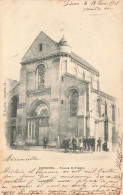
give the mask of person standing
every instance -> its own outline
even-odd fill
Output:
[[[69,141],[66,137],[64,140],[64,148],[65,150],[64,151],[65,153],[68,152],[69,148]]]
[[[70,151],[74,150],[73,149],[73,147],[72,140],[73,138],[72,137],[70,138],[69,147]]]
[[[92,149],[92,138],[90,136],[88,141],[89,143],[89,151],[93,150]]]
[[[83,149],[85,152],[86,148],[86,137],[84,135],[83,142]]]
[[[76,139],[76,150],[79,150],[80,144],[78,136]]]
[[[67,153],[69,150],[69,145],[70,139],[67,139],[66,143],[67,145],[66,144],[67,148]]]
[[[58,135],[56,142],[56,149],[60,149],[60,139]]]
[[[95,139],[96,138],[92,137],[91,142],[92,151],[95,151]]]
[[[100,153],[101,149],[101,140],[99,136],[99,139],[97,141],[97,152],[99,150]]]
[[[80,152],[83,152],[83,141],[82,136],[79,140],[79,146]]]
[[[86,145],[88,152],[90,148],[89,143],[89,138],[90,140],[89,136],[86,140]]]
[[[76,146],[77,142],[75,136],[74,137],[72,140],[73,148],[73,152],[77,151],[76,150]]]
[[[47,144],[48,141],[46,136],[44,136],[43,141],[43,146],[46,150]]]

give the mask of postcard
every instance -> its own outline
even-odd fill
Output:
[[[123,106],[123,0],[33,0],[0,0],[0,19],[1,23],[0,34],[0,63],[1,91],[0,95],[1,115],[0,125],[1,129],[0,134],[0,194],[5,195],[41,195],[45,194],[56,195],[123,195],[122,185],[123,177],[123,134],[122,130]]]

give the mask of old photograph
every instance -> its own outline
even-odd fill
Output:
[[[22,59],[21,63],[20,80],[18,81],[12,79],[8,80],[10,86],[8,107],[7,136],[8,143],[12,148],[24,146],[26,148],[32,146],[54,147],[58,149],[63,148],[67,151],[74,151],[79,150],[80,152],[87,151],[113,151],[118,141],[119,109],[116,103],[115,97],[112,96],[104,92],[100,89],[100,72],[81,57],[73,52],[64,35],[59,42],[54,41],[42,31],[36,38]]]

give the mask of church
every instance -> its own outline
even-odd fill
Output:
[[[116,103],[116,99],[108,94],[100,90],[100,75],[98,70],[97,70],[81,57],[74,53],[63,35],[62,39],[58,42],[53,40],[43,32],[41,32],[34,41],[22,59],[21,64],[20,77],[20,81],[10,80],[9,81],[10,88],[8,100],[8,116],[7,129],[6,133],[8,142],[11,146],[20,136],[23,142],[21,143],[36,146],[41,146],[43,142],[43,137],[47,136],[50,145],[55,147],[55,141],[58,136],[62,139],[66,137],[69,138],[73,136],[80,137],[92,137],[96,140],[100,137],[103,143],[107,140],[109,151],[112,151],[117,142],[118,128],[118,119],[119,111]]]

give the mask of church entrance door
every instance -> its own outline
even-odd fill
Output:
[[[30,128],[30,124],[28,124],[28,139],[30,136],[30,132],[29,130],[31,129],[31,142],[32,142],[34,137],[35,141],[35,145],[37,145],[42,146],[43,144],[43,140],[44,136],[46,136],[48,140],[49,138],[49,107],[44,101],[40,100],[36,100],[36,102],[32,104],[32,106],[30,108],[30,112],[28,120],[31,122],[31,126]]]
[[[49,138],[49,117],[46,116],[44,117],[39,118],[39,145],[43,145],[43,139],[46,135],[47,138]]]

